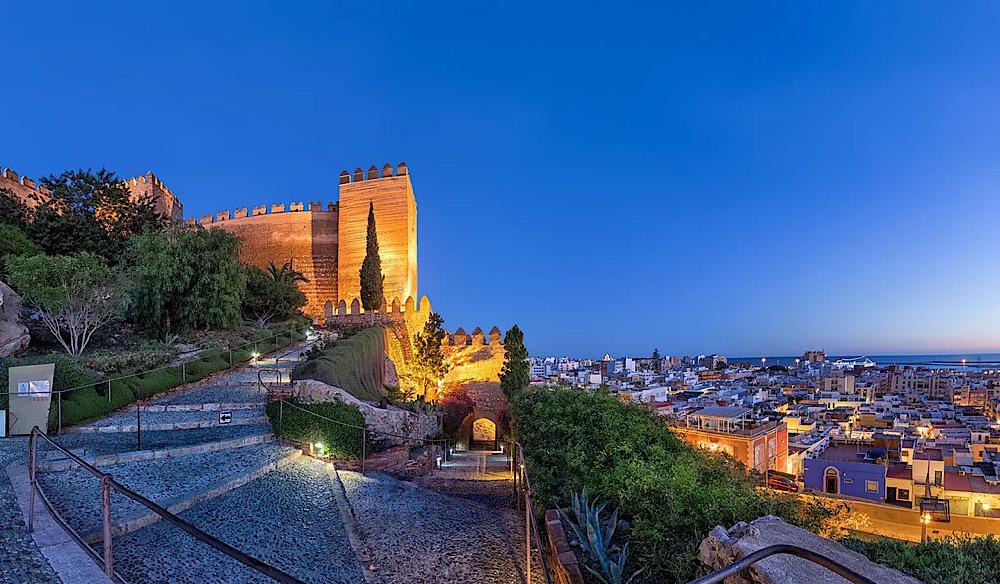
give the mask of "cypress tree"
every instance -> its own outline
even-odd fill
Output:
[[[381,271],[381,265],[373,205],[371,201],[370,206],[367,225],[366,254],[360,271],[361,301],[364,311],[370,311],[382,308],[383,298],[383,283],[384,277]]]
[[[505,352],[503,367],[499,376],[501,388],[511,405],[523,393],[530,383],[530,372],[527,360],[529,355],[524,343],[524,335],[519,326],[515,325],[506,332],[503,343]]]

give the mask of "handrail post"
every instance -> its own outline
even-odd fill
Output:
[[[233,365],[233,362],[232,347],[228,348],[228,362],[230,367],[234,366]]]
[[[141,417],[140,412],[141,404],[141,400],[136,400],[136,424],[137,451],[141,451]]]
[[[112,400],[112,395],[111,380],[109,379],[107,383],[107,393],[109,404]]]
[[[279,398],[279,423],[278,428],[279,438],[282,434],[283,428],[283,409],[284,397]]]
[[[101,477],[103,513],[103,535],[104,567],[105,573],[110,577],[114,577],[111,525],[111,510],[110,493],[111,487],[110,482],[111,476],[106,474]]]
[[[362,441],[362,448],[361,471],[364,475],[366,465],[367,443],[367,428],[363,426],[362,430],[363,434]]]
[[[182,382],[182,383],[186,383],[186,362],[182,362],[181,364]]]
[[[62,391],[57,393],[58,398],[57,402],[58,416],[58,421],[57,434],[61,436],[62,420]]]
[[[36,428],[32,429],[29,438],[29,483],[28,526],[28,532],[33,532],[36,479]]]
[[[529,498],[530,494],[528,490],[524,488],[525,526],[526,565],[526,580],[527,584],[531,584],[531,520],[530,516],[531,510]]]

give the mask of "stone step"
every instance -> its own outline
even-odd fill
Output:
[[[249,555],[265,562],[301,580],[315,584],[344,584],[364,583],[367,578],[353,550],[336,498],[338,484],[331,465],[303,456],[291,463],[232,491],[198,505],[180,514],[181,518]],[[115,570],[130,582],[169,582],[173,584],[201,584],[207,582],[230,582],[272,584],[272,580],[201,543],[168,522],[161,521],[114,539]]]
[[[184,412],[207,411],[230,411],[252,409],[259,409],[263,406],[259,400],[254,402],[225,402],[203,403],[181,404],[164,404],[150,403],[142,405],[139,409],[143,412],[155,413],[156,412]]]
[[[104,467],[102,471],[110,473],[116,481],[174,513],[179,513],[203,502],[231,491],[293,461],[301,455],[301,451],[271,441],[239,448],[195,454],[167,459],[158,459],[121,463]],[[98,479],[84,469],[61,472],[41,472],[37,477],[50,501],[74,530],[90,543],[101,541],[102,516],[101,489]],[[134,531],[157,521],[161,518],[144,506],[112,491],[112,534],[116,536]]]
[[[136,450],[136,436],[134,432],[106,432],[66,434],[53,440],[94,466],[104,466],[127,462],[176,457],[235,448],[269,441],[274,438],[270,424],[252,425],[222,426],[189,430],[142,430],[142,450]],[[39,470],[49,471],[72,470],[79,465],[42,443],[38,450]]]
[[[248,408],[235,410],[229,410],[151,411],[139,412],[139,426],[143,431],[188,430],[221,426],[256,425],[268,424],[269,420],[261,404],[256,404],[253,409]],[[107,432],[135,432],[137,427],[136,413],[132,411],[114,415],[85,426],[80,426],[69,429],[67,433]],[[225,424],[220,421],[222,412],[229,412],[229,421]]]
[[[148,403],[147,405],[201,405],[219,403],[264,403],[266,398],[263,388],[255,382],[251,383],[232,383],[228,377],[226,383],[216,382],[161,396]],[[230,376],[240,375],[235,373]]]

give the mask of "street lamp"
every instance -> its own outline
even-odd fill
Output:
[[[762,369],[765,368],[766,361],[766,357],[762,357],[761,360],[762,365]]]
[[[920,517],[921,527],[921,543],[927,543],[927,526],[930,521],[931,517],[929,513],[925,513]]]
[[[967,362],[966,358],[962,358],[961,360],[963,371],[964,374],[966,371],[966,362]]]

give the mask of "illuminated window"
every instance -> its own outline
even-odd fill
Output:
[[[877,481],[865,481],[866,491],[871,493],[875,493],[879,492],[879,485]]]

